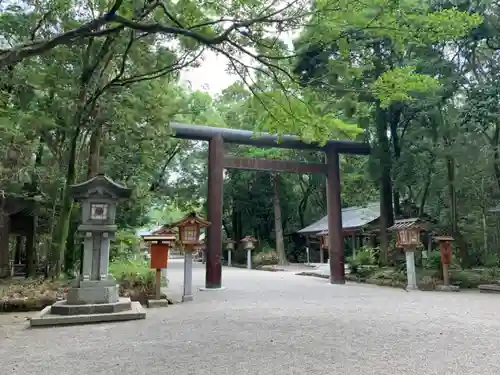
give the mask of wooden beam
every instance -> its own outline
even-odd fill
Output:
[[[174,133],[172,137],[183,139],[209,141],[217,136],[221,136],[225,143],[248,145],[260,147],[270,147],[311,150],[317,150],[326,151],[331,148],[333,148],[340,153],[359,155],[370,155],[370,147],[368,143],[362,143],[344,140],[329,140],[324,146],[316,143],[306,143],[296,136],[284,135],[279,137],[275,135],[244,130],[213,127],[172,122],[170,126]]]
[[[326,165],[317,163],[305,163],[292,161],[278,160],[272,160],[249,158],[226,156],[224,159],[224,168],[253,170],[270,171],[282,172],[301,173],[319,173],[323,174],[326,173]]]

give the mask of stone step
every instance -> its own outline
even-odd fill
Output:
[[[495,283],[496,284],[491,284],[479,285],[478,288],[481,293],[496,293],[500,294],[500,285]]]

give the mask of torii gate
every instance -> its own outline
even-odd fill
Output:
[[[175,123],[171,123],[171,127],[174,132],[173,137],[184,139],[203,141],[209,141],[208,170],[208,220],[212,225],[208,227],[206,249],[206,289],[213,289],[221,288],[222,269],[221,264],[222,237],[223,177],[223,168],[300,173],[320,173],[326,175],[327,181],[328,243],[330,266],[330,284],[345,284],[344,255],[344,244],[342,232],[341,197],[339,154],[368,155],[371,147],[366,143],[346,141],[330,140],[323,146],[316,143],[305,143],[297,137],[287,135],[279,137],[264,133],[256,134],[250,131]],[[249,145],[264,148],[272,147],[294,149],[323,151],[326,155],[326,164],[236,157],[224,155],[224,142],[234,144]]]

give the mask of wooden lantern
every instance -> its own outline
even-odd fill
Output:
[[[168,260],[169,246],[176,241],[177,236],[176,233],[168,228],[162,228],[162,229],[151,234],[142,236],[144,242],[151,244],[150,249],[150,268],[154,269],[158,269],[167,268],[168,264]]]
[[[438,242],[440,247],[441,261],[443,265],[448,265],[452,263],[452,259],[451,244],[454,240],[453,236],[448,236],[444,235],[446,236],[437,236],[433,237],[434,240]]]
[[[179,233],[179,239],[184,248],[185,251],[194,251],[196,246],[199,244],[199,238],[201,229],[208,227],[210,223],[194,212],[193,212],[188,215],[182,219],[176,222],[169,225],[172,228],[177,226]]]
[[[252,236],[245,236],[241,241],[245,250],[252,250],[255,248],[254,244],[258,241]]]
[[[327,249],[328,247],[329,236],[328,235],[328,231],[323,231],[318,234],[319,237],[320,235],[320,247],[323,249]]]
[[[167,268],[168,264],[169,245],[175,242],[177,237],[176,233],[168,228],[163,228],[149,235],[142,236],[144,242],[150,243],[150,268],[154,269],[156,270],[155,279],[155,297],[158,301],[161,296],[161,269]]]
[[[398,246],[402,247],[413,246],[417,246],[420,242],[420,229],[418,228],[411,228],[407,229],[404,229],[400,231],[397,232],[397,242]]]
[[[420,245],[421,243],[420,233],[422,230],[426,230],[426,226],[420,219],[416,218],[412,218],[410,219],[406,219],[396,220],[393,226],[389,228],[389,231],[395,231],[397,234],[397,239],[396,246],[401,248],[408,249],[412,249]]]

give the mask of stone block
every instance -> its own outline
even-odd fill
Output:
[[[147,307],[149,308],[164,307],[168,307],[169,303],[170,302],[166,299],[148,299],[147,303]]]
[[[460,290],[459,286],[453,285],[437,285],[436,288],[437,291],[450,292],[459,292]]]
[[[113,313],[90,314],[70,315],[59,315],[51,314],[52,306],[46,307],[36,316],[30,319],[30,327],[41,327],[82,324],[86,324],[123,321],[145,319],[146,317],[146,312],[139,302],[131,302],[131,309]]]
[[[500,292],[500,285],[494,284],[487,284],[483,285],[479,285],[478,288],[481,294],[482,293],[494,293],[499,294]]]
[[[114,303],[98,304],[69,305],[64,301],[58,301],[52,305],[51,314],[58,315],[71,315],[94,314],[106,314],[113,313],[130,310],[131,308],[131,303],[130,299],[126,298],[120,298],[119,302]]]
[[[106,287],[111,287],[118,286],[118,282],[116,280],[112,279],[107,279],[109,280],[84,280],[80,281],[79,287],[82,288],[87,288]]]
[[[114,303],[118,302],[119,298],[119,290],[117,285],[112,286],[108,286],[104,287],[100,286],[95,287],[73,288],[69,289],[67,293],[67,298],[66,303],[69,305],[98,304],[108,303]]]

